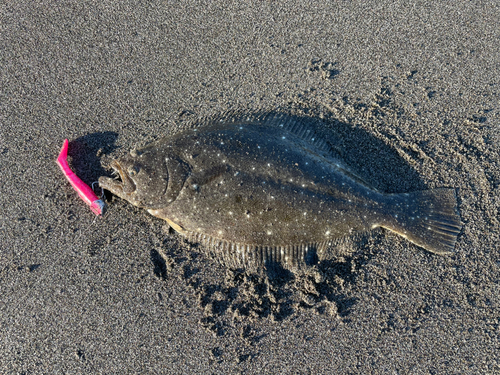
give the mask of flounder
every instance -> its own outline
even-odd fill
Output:
[[[399,194],[384,194],[371,187],[345,165],[334,157],[329,145],[309,126],[297,117],[280,114],[231,116],[204,123],[200,126],[131,151],[129,155],[112,162],[111,166],[118,173],[121,180],[104,177],[98,178],[101,187],[158,217],[167,221],[170,226],[193,242],[203,244],[227,266],[241,268],[259,268],[278,263],[287,269],[312,264],[325,258],[328,248],[339,239],[355,233],[382,227],[401,235],[413,243],[433,253],[444,254],[453,251],[461,223],[456,208],[455,189],[442,188]]]

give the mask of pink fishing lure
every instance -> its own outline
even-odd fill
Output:
[[[68,143],[69,143],[67,139],[65,139],[60,153],[57,159],[57,163],[72,186],[76,191],[80,197],[86,204],[90,206],[91,210],[97,215],[102,215],[105,208],[105,204],[103,200],[99,199],[92,189],[79,178],[70,168],[67,161]]]

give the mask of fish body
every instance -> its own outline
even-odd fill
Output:
[[[261,116],[245,116],[228,118],[185,131],[133,151],[125,157],[111,164],[123,181],[100,177],[99,182],[101,186],[155,216],[164,219],[176,230],[194,242],[200,242],[218,254],[226,265],[249,268],[278,262],[289,268],[313,263],[324,258],[325,251],[335,240],[355,233],[383,227],[402,235],[414,243],[432,252],[445,253],[452,251],[461,226],[456,210],[456,197],[453,189],[439,189],[403,194],[384,194],[371,187],[332,155],[327,143],[312,129],[297,118],[279,114]]]

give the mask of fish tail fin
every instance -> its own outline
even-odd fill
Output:
[[[435,189],[404,194],[396,194],[391,196],[391,203],[396,205],[398,215],[394,215],[393,219],[380,226],[382,226],[403,236],[413,243],[433,253],[443,255],[453,252],[458,235],[461,231],[462,225],[460,218],[457,212],[457,202],[455,190],[447,188],[439,188]]]

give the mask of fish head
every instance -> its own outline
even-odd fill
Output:
[[[141,208],[152,209],[156,209],[164,207],[169,202],[166,196],[169,180],[169,176],[165,160],[161,152],[153,149],[143,151],[133,150],[127,155],[119,159],[113,160],[111,164],[115,178],[111,178],[103,176],[99,178],[99,184],[101,188],[105,189],[136,206]]]

